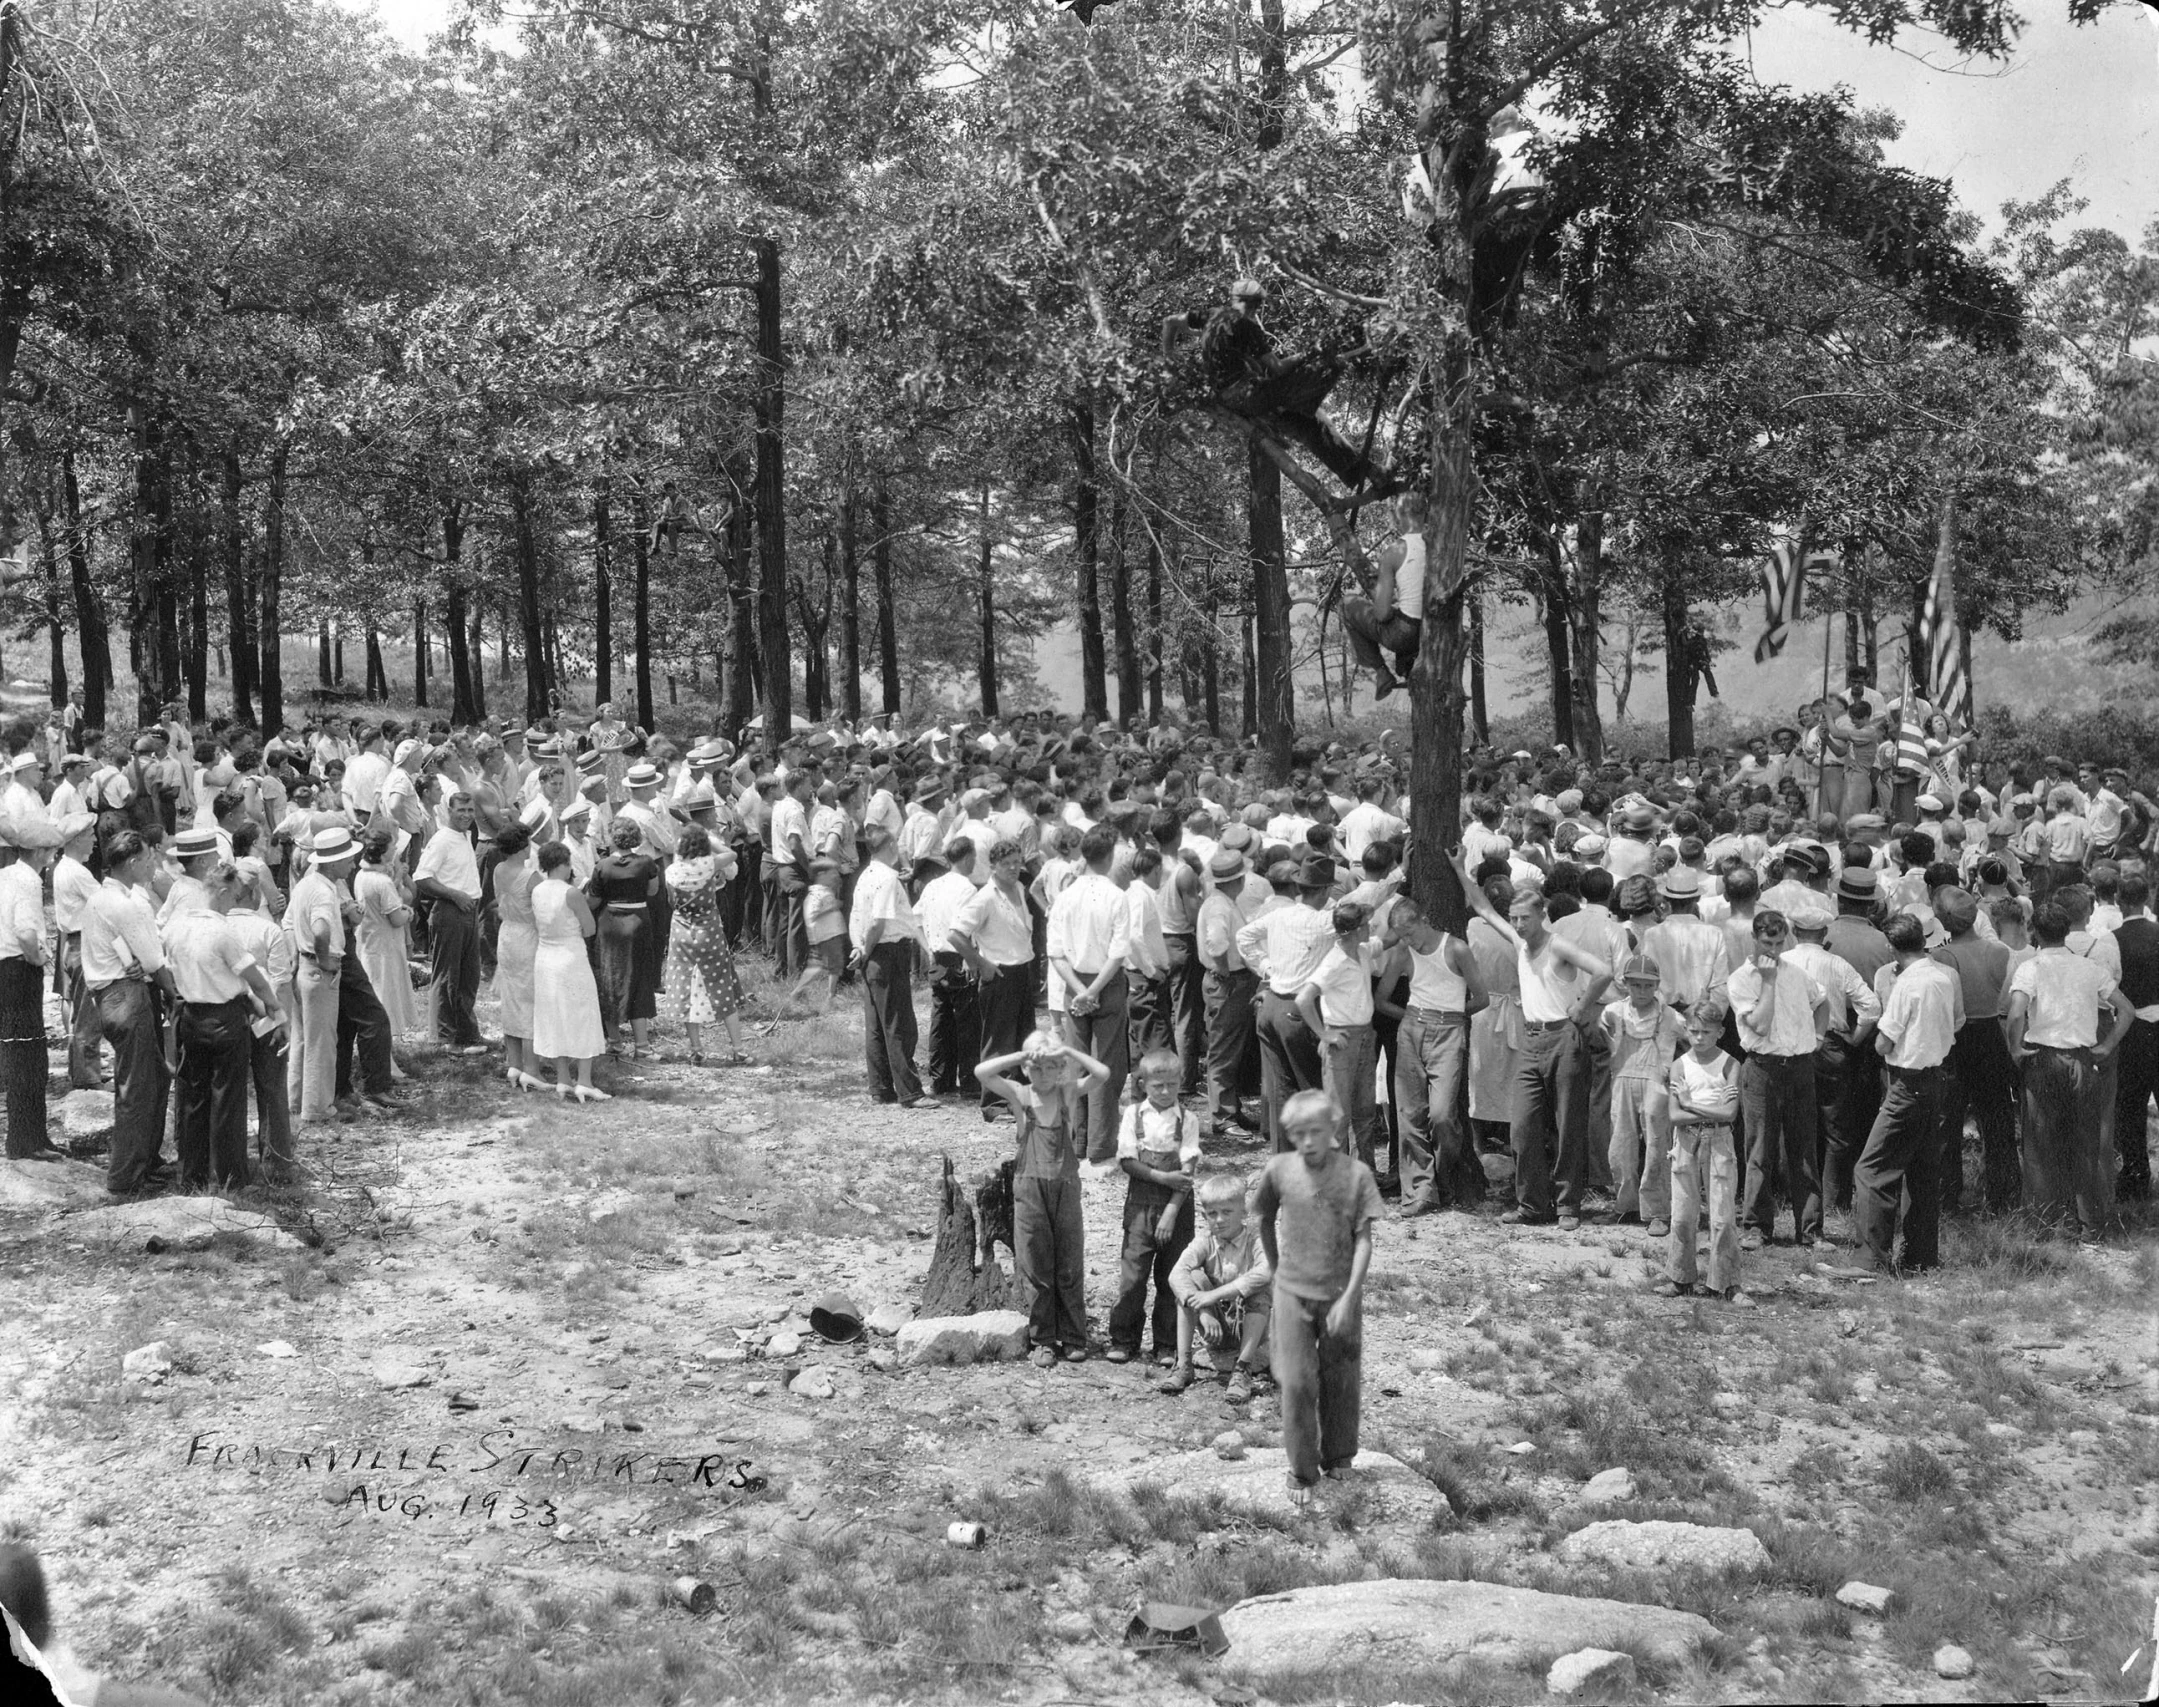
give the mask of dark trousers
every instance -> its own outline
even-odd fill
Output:
[[[61,955],[61,991],[68,1004],[70,1023],[68,1062],[68,1080],[71,1088],[91,1088],[102,1083],[99,1006],[89,995],[81,973],[80,932],[71,932],[63,939]]]
[[[1314,1482],[1324,1470],[1348,1467],[1357,1455],[1361,1417],[1361,1311],[1342,1335],[1329,1334],[1324,1325],[1331,1301],[1306,1299],[1276,1283],[1272,1307],[1272,1368],[1280,1390],[1282,1439],[1291,1473],[1303,1482]]]
[[[347,934],[346,950],[341,960],[337,1012],[337,1053],[333,1096],[341,1102],[355,1094],[355,1057],[359,1090],[374,1096],[387,1095],[393,1087],[394,1057],[389,1019]]]
[[[2148,1110],[2153,1097],[2159,1094],[2159,1022],[2135,1019],[2117,1054],[2119,1069],[2116,1094],[2115,1139],[2120,1164],[2115,1196],[2121,1201],[2143,1201],[2151,1197],[2151,1167],[2148,1143]]]
[[[1256,1012],[1256,1031],[1261,1061],[1261,1093],[1268,1139],[1274,1153],[1290,1149],[1280,1110],[1291,1093],[1322,1088],[1323,1070],[1318,1040],[1306,1023],[1293,998],[1278,993],[1270,987],[1260,990]]]
[[[866,1067],[873,1101],[916,1101],[924,1092],[913,1058],[919,1036],[910,987],[915,943],[906,939],[881,943],[870,951],[862,970]]]
[[[250,1065],[257,1119],[256,1152],[263,1175],[279,1183],[292,1177],[296,1162],[291,1123],[288,1080],[291,1040],[289,1027],[283,1025],[264,1035],[250,1035]]]
[[[1206,971],[1203,982],[1206,1034],[1205,1056],[1208,1115],[1216,1126],[1240,1114],[1240,1098],[1247,1071],[1247,1061],[1255,1046],[1255,1001],[1259,988],[1258,975],[1242,968],[1233,972]]]
[[[1204,989],[1205,969],[1197,953],[1195,934],[1165,934],[1169,965],[1168,978],[1173,1042],[1183,1067],[1179,1093],[1189,1098],[1201,1094],[1206,1057],[1207,1011]]]
[[[978,982],[958,952],[942,951],[933,955],[929,979],[930,1016],[928,1060],[930,1090],[936,1094],[949,1094],[956,1090],[970,1096],[980,1094],[973,1065],[982,1058]]]
[[[7,1112],[6,1155],[11,1158],[27,1158],[50,1146],[46,1120],[48,1063],[43,1015],[44,974],[41,968],[18,957],[0,960],[0,1084],[4,1084]]]
[[[1749,1158],[1740,1222],[1769,1240],[1775,1231],[1779,1179],[1793,1208],[1795,1237],[1803,1242],[1819,1239],[1822,1229],[1821,1189],[1817,1169],[1817,1092],[1815,1056],[1777,1056],[1755,1053],[1743,1063],[1740,1075],[1740,1097],[1748,1140]]]
[[[220,1187],[244,1186],[248,1181],[247,1104],[250,1052],[249,1005],[242,999],[221,1003],[181,1003],[177,1029],[179,1061],[175,1140],[181,1190],[189,1192],[207,1191],[213,1179]]]
[[[1174,1354],[1177,1343],[1177,1304],[1169,1282],[1172,1269],[1193,1235],[1192,1193],[1140,1179],[1129,1179],[1124,1207],[1118,1293],[1107,1324],[1110,1341],[1136,1352],[1140,1349],[1142,1328],[1150,1324],[1147,1296],[1150,1281],[1154,1289],[1151,1322],[1152,1346],[1157,1354]],[[1175,1212],[1167,1238],[1162,1233],[1164,1217],[1174,1206]]]
[[[1586,1185],[1607,1192],[1614,1190],[1610,1161],[1612,1122],[1612,1048],[1600,1025],[1592,1023],[1580,1029],[1581,1073],[1584,1086],[1583,1116],[1584,1132],[1584,1176]]]
[[[1086,1346],[1084,1232],[1079,1180],[1022,1176],[1013,1179],[1014,1233],[1014,1268],[1026,1298],[1031,1344],[1080,1348]]]
[[[1000,968],[994,978],[978,985],[977,997],[980,1026],[980,1048],[976,1060],[1018,1050],[1033,1023],[1035,966],[1033,962]],[[1002,1097],[985,1089],[980,1096],[985,1111],[1006,1108]]]
[[[1067,1043],[1094,1057],[1110,1070],[1107,1082],[1087,1098],[1087,1160],[1104,1163],[1114,1157],[1123,1093],[1130,1071],[1127,978],[1121,971],[1102,988],[1094,1011],[1084,1016],[1064,1013],[1064,1035]]]
[[[1850,1209],[1854,1199],[1854,1173],[1873,1128],[1883,1098],[1883,1071],[1880,1058],[1871,1045],[1857,1046],[1848,1039],[1834,1036],[1825,1041],[1822,1052],[1824,1067],[1833,1079],[1829,1092],[1833,1113],[1824,1140],[1825,1154],[1821,1177],[1825,1202],[1839,1209]],[[1828,1066],[1833,1052],[1838,1064]]]
[[[780,889],[777,868],[767,855],[760,858],[759,894],[759,938],[767,952],[773,957],[777,971],[785,977],[786,909],[785,898]]]
[[[1942,1104],[1940,1199],[1944,1211],[1955,1211],[1962,1206],[1964,1185],[1964,1124],[1968,1112],[1979,1132],[1982,1148],[1982,1199],[1986,1209],[1997,1212],[2013,1208],[2019,1196],[2019,1164],[2015,1118],[2016,1074],[1998,1018],[1970,1019],[1957,1033],[1948,1067]]]
[[[157,1003],[150,985],[138,979],[125,979],[109,984],[93,996],[103,1037],[114,1053],[114,1127],[108,1161],[108,1190],[116,1194],[142,1189],[158,1161],[164,1133],[171,1078],[164,1059]]]
[[[475,913],[437,899],[431,909],[431,960],[438,1035],[455,1047],[466,1047],[482,1041],[474,1011],[480,976],[478,921]]]
[[[1887,1068],[1880,1108],[1854,1171],[1855,1224],[1871,1267],[1929,1269],[1938,1265],[1939,1115],[1944,1074],[1942,1068]]]
[[[1578,1215],[1587,1185],[1587,1079],[1579,1027],[1564,1021],[1540,1030],[1525,1022],[1521,1047],[1517,1050],[1510,1096],[1510,1140],[1515,1162],[1516,1205],[1523,1214],[1543,1221],[1561,1210]]]
[[[500,924],[500,909],[495,890],[494,875],[502,857],[491,842],[483,841],[476,857],[482,898],[478,916],[478,941],[480,974],[483,979],[492,980],[496,972]]]
[[[1353,594],[1343,599],[1340,612],[1342,623],[1358,662],[1376,674],[1388,673],[1383,650],[1395,653],[1394,672],[1406,679],[1413,669],[1421,643],[1421,620],[1408,617],[1397,609],[1381,620],[1370,598]]]
[[[1468,1024],[1465,1015],[1418,1007],[1407,1009],[1400,1026],[1392,1084],[1401,1124],[1401,1202],[1405,1209],[1454,1205],[1470,1209],[1483,1200],[1487,1180],[1470,1141],[1463,1105],[1468,1057]]]
[[[2101,1075],[2089,1049],[2033,1046],[2022,1067],[2022,1168],[2024,1207],[2041,1222],[2096,1234],[2112,1219],[2112,1158],[2106,1154],[2100,1137]]]
[[[1175,1044],[1171,990],[1167,975],[1146,978],[1128,970],[1128,1057],[1134,1064],[1150,1051],[1174,1049]]]

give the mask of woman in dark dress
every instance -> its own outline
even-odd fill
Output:
[[[634,1061],[641,1049],[650,1051],[650,1032],[660,980],[656,934],[650,926],[649,907],[661,884],[657,863],[642,851],[642,829],[628,821],[615,823],[609,835],[613,850],[598,861],[585,890],[598,916],[593,945],[595,971],[611,1053],[618,1048],[625,1023],[632,1033],[627,1056]]]

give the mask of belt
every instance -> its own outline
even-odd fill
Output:
[[[2096,1048],[2096,1044],[2090,1045],[2057,1045],[2027,1042],[2026,1048],[2030,1050],[2074,1055],[2087,1054]]]
[[[122,974],[119,978],[88,987],[90,995],[96,996],[122,983],[148,984],[148,980],[140,971],[132,971]]]
[[[1573,1022],[1566,1020],[1530,1020],[1525,1017],[1522,1022],[1524,1029],[1529,1032],[1536,1033],[1556,1032],[1569,1026]]]
[[[1406,1012],[1418,1014],[1446,1021],[1466,1021],[1467,1017],[1466,1010],[1445,1009],[1416,1004],[1408,1004]]]
[[[1887,1070],[1893,1074],[1906,1077],[1913,1077],[1940,1073],[1943,1069],[1939,1063],[1931,1066],[1917,1067],[1898,1066],[1892,1063],[1887,1065]],[[2036,1047],[2050,1047],[2048,1046],[2032,1046]]]
[[[623,913],[646,911],[648,903],[638,902],[608,901],[606,905],[608,910]]]

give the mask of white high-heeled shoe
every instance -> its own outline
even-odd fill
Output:
[[[601,1090],[597,1087],[579,1084],[574,1087],[577,1099],[580,1103],[591,1102],[604,1102],[612,1099],[611,1094]]]

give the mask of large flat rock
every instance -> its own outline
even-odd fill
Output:
[[[1626,1602],[1565,1596],[1483,1582],[1392,1579],[1311,1587],[1245,1600],[1221,1615],[1231,1647],[1221,1664],[1232,1674],[1261,1684],[1365,1665],[1405,1669],[1441,1666],[1472,1658],[1498,1665],[1546,1667],[1563,1655],[1586,1648],[1620,1648],[1677,1666],[1717,1633],[1708,1621],[1690,1613]]]
[[[87,1243],[142,1249],[154,1243],[169,1250],[205,1247],[217,1233],[246,1233],[282,1248],[305,1249],[304,1242],[282,1229],[273,1216],[238,1209],[222,1198],[207,1195],[159,1198],[92,1209],[68,1216],[57,1230],[65,1237]]]
[[[1250,1447],[1240,1459],[1226,1460],[1212,1449],[1147,1459],[1096,1475],[1097,1486],[1131,1489],[1145,1484],[1184,1496],[1218,1496],[1232,1509],[1253,1514],[1294,1515],[1287,1489],[1287,1453],[1281,1447]],[[1407,1519],[1428,1521],[1447,1509],[1445,1498],[1433,1483],[1397,1458],[1368,1449],[1358,1455],[1347,1477],[1315,1487],[1312,1510],[1321,1512],[1328,1501],[1355,1489],[1372,1521]]]
[[[1019,1311],[987,1311],[968,1315],[921,1318],[906,1323],[897,1331],[897,1360],[904,1367],[1019,1360],[1026,1356],[1030,1319]]]
[[[67,1137],[72,1140],[83,1140],[101,1136],[113,1130],[115,1122],[115,1095],[111,1090],[83,1088],[70,1091],[65,1097],[50,1105],[48,1120],[56,1119]]]

